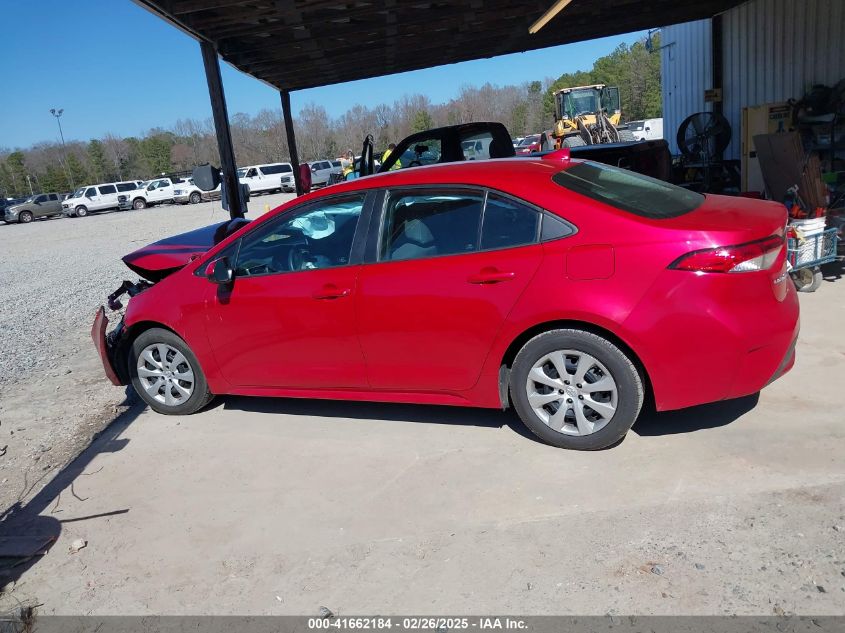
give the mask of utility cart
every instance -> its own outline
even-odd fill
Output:
[[[787,244],[787,259],[790,275],[798,291],[803,292],[813,292],[819,288],[823,278],[820,265],[835,261],[837,256],[837,228],[830,228],[815,234],[807,236],[788,237]]]

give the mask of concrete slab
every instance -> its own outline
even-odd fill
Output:
[[[802,298],[802,328],[796,368],[757,397],[645,417],[618,447],[595,453],[563,451],[533,441],[512,413],[454,408],[315,401],[227,398],[199,415],[176,418],[132,408],[30,504],[31,530],[56,530],[59,539],[49,552],[26,569],[11,594],[18,600],[37,599],[45,614],[316,614],[321,604],[338,614],[450,613],[587,614],[624,613],[660,614],[787,613],[842,614],[845,607],[845,420],[842,392],[845,387],[845,285],[840,280]],[[67,548],[78,537],[89,545],[74,555]]]

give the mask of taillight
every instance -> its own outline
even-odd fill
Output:
[[[777,259],[784,246],[784,237],[779,235],[773,235],[762,240],[741,244],[694,251],[681,257],[670,265],[672,269],[701,272],[733,273],[759,271],[770,269]]]

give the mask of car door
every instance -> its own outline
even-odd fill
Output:
[[[363,237],[357,227],[367,200],[364,194],[356,193],[313,202],[269,221],[244,236],[227,255],[232,259],[236,277],[229,287],[208,286],[206,320],[208,336],[221,372],[231,384],[241,387],[346,389],[366,387],[366,374],[362,352],[358,342],[354,307],[359,267],[353,256],[353,248]]]
[[[158,203],[163,201],[168,198],[167,189],[170,181],[163,179],[152,181],[147,187],[147,203]]]
[[[105,209],[114,208],[118,208],[117,190],[114,184],[107,185],[101,185],[97,187],[100,197],[100,208]]]
[[[61,213],[62,211],[61,202],[58,194],[47,194],[47,201],[42,204],[42,215],[46,217],[53,216]]]
[[[97,211],[106,208],[104,203],[96,187],[88,187],[85,191],[84,195],[85,201],[84,207],[85,206],[92,211]]]
[[[375,254],[368,253],[370,263],[362,267],[358,283],[358,311],[359,335],[366,360],[370,386],[376,389],[397,389],[463,391],[475,386],[489,350],[508,313],[536,271],[543,255],[537,243],[541,213],[526,203],[480,189],[443,186],[391,190],[387,192]]]

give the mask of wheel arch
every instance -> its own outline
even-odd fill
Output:
[[[128,353],[133,341],[146,331],[156,328],[162,329],[170,332],[178,337],[188,345],[183,336],[178,332],[164,323],[153,321],[140,321],[132,324],[123,330],[116,345],[114,354],[115,354],[114,360],[115,370],[121,380],[127,385],[129,381],[127,362]]]
[[[575,329],[585,331],[604,338],[616,346],[631,359],[640,374],[647,399],[653,399],[653,388],[649,374],[641,358],[629,344],[615,333],[608,329],[590,322],[572,319],[560,319],[537,324],[523,331],[512,340],[505,351],[500,363],[499,380],[499,390],[503,405],[508,405],[505,397],[507,393],[507,381],[509,381],[510,370],[517,355],[527,342],[536,336],[545,332],[558,329]]]

